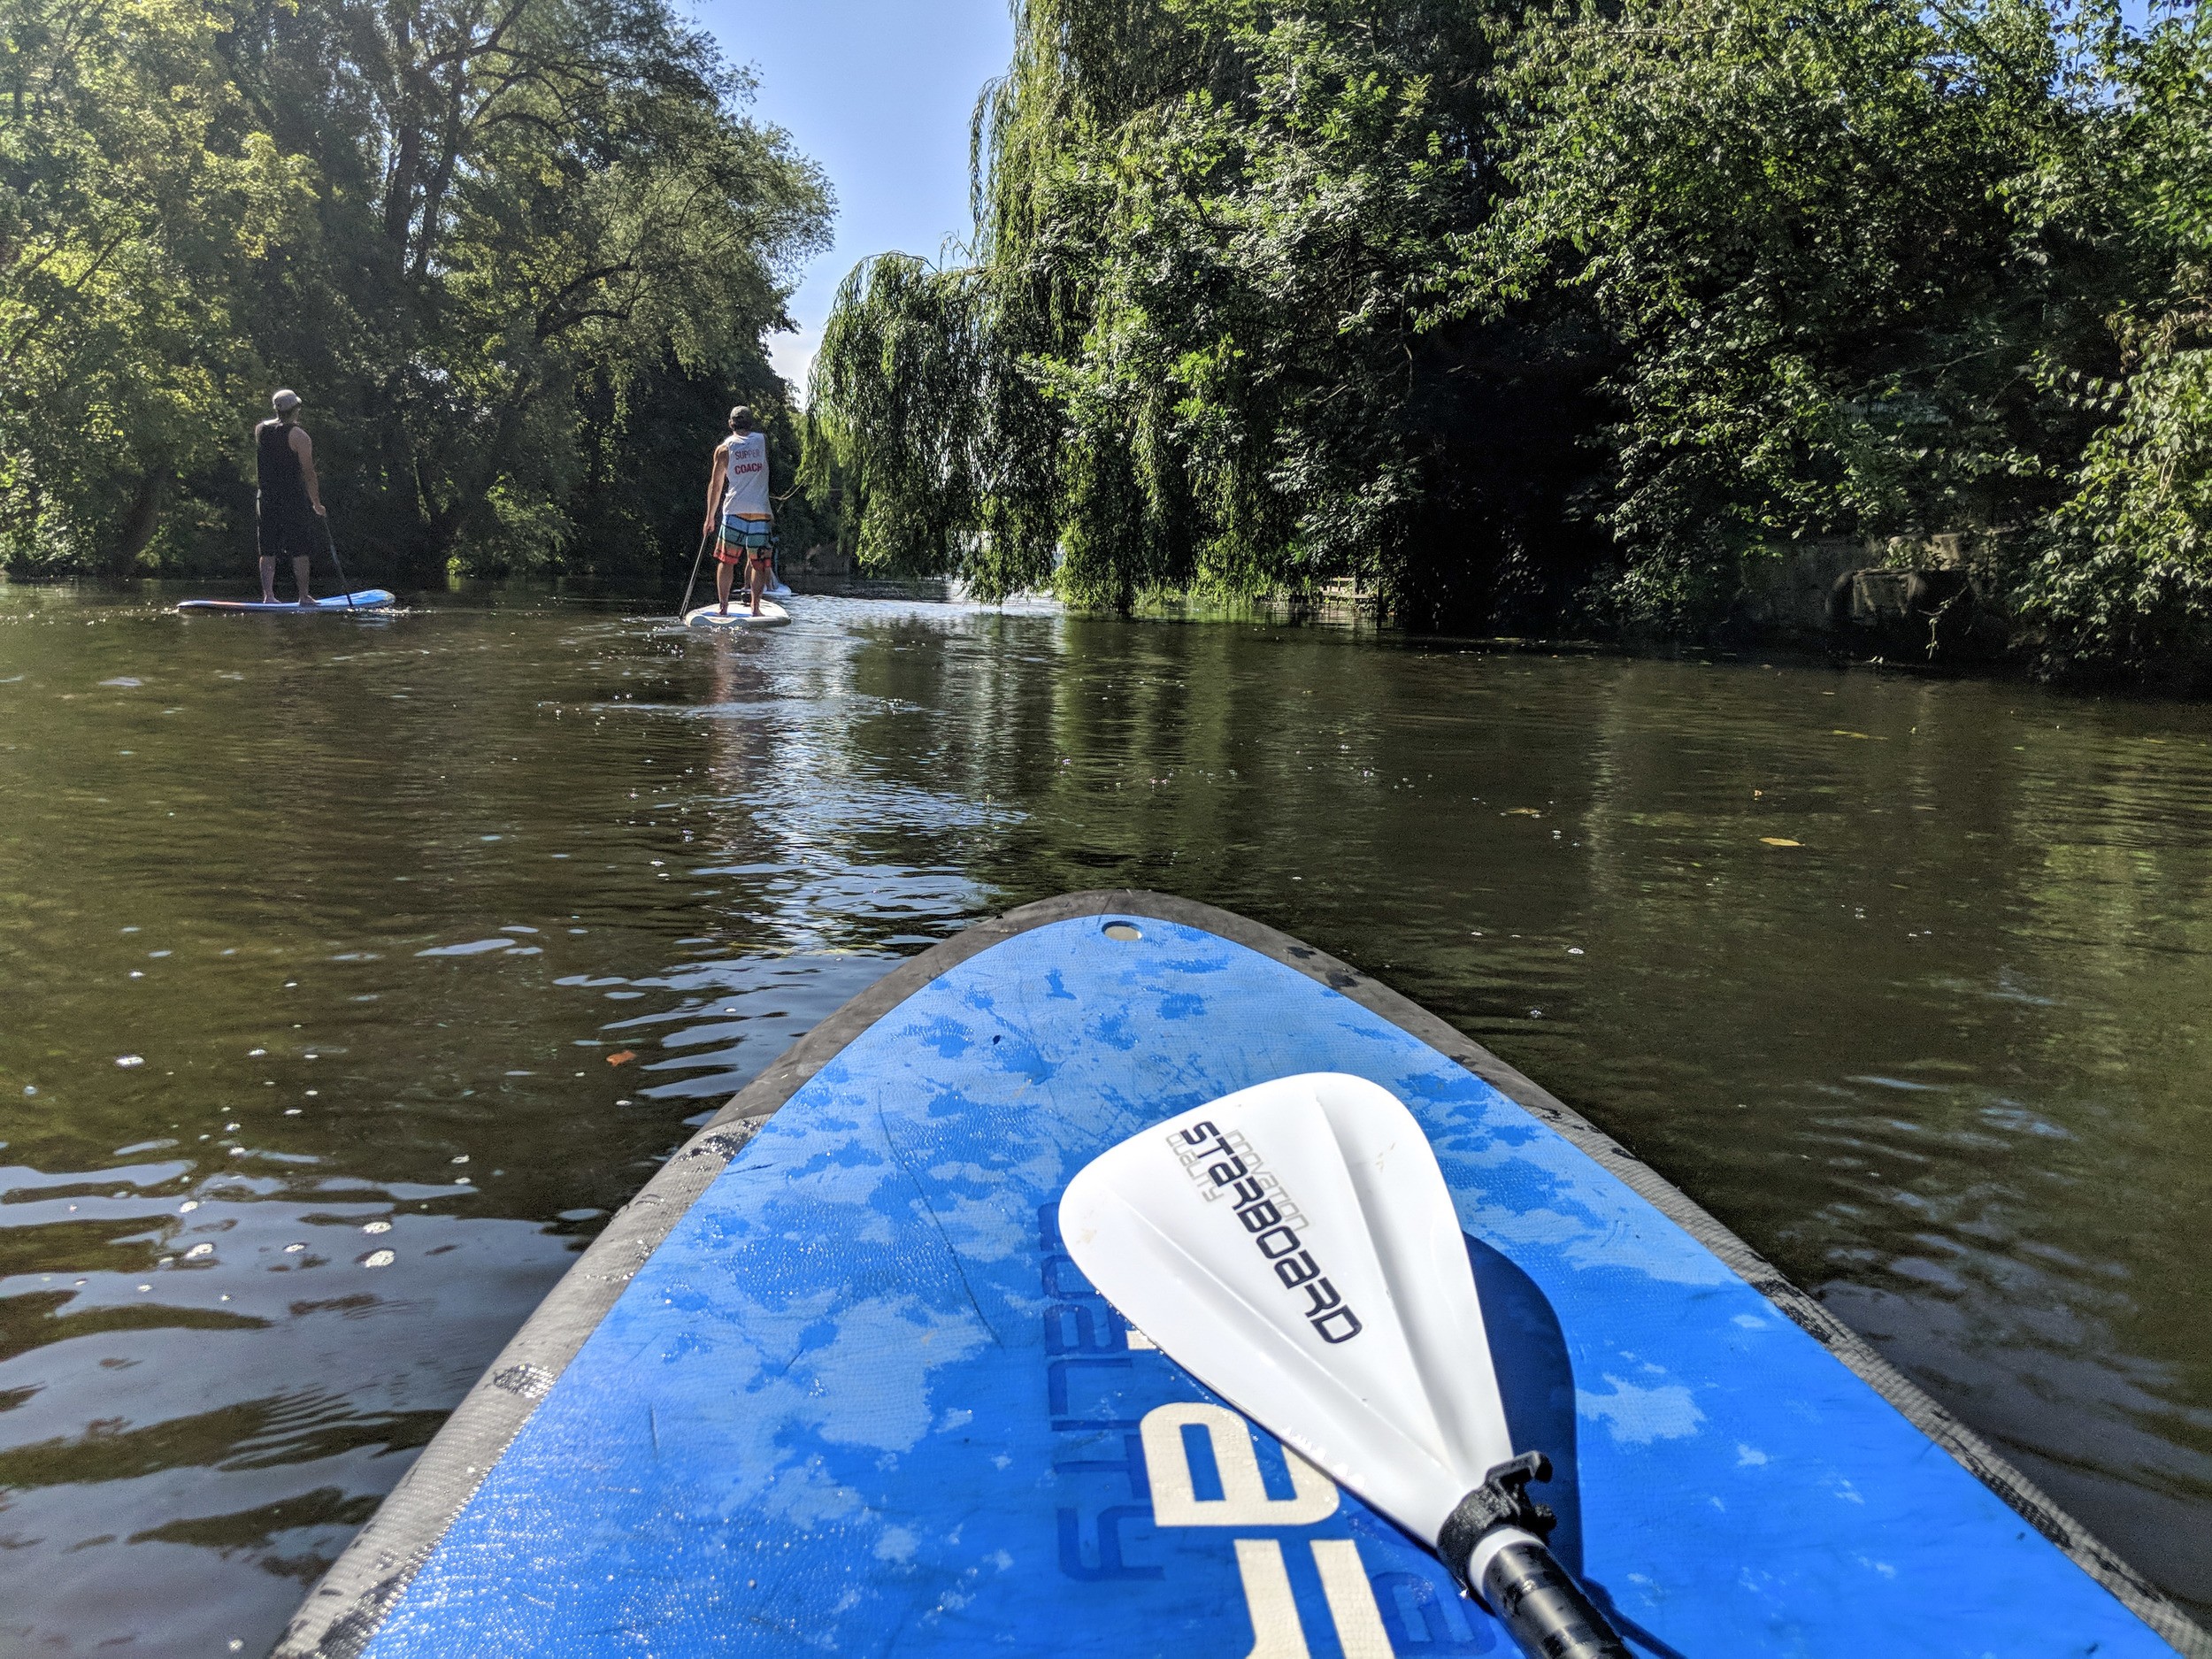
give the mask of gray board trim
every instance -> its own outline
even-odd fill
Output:
[[[856,1037],[936,978],[1003,941],[1062,920],[1121,916],[1181,923],[1250,949],[1334,989],[1459,1064],[1554,1129],[1704,1246],[1825,1348],[2187,1659],[2212,1659],[2212,1637],[1975,1433],[1709,1213],[1545,1090],[1449,1025],[1369,976],[1280,932],[1213,907],[1162,894],[1100,889],[1041,901],[977,925],[897,966],[806,1034],[733,1099],[619,1211],[480,1379],[361,1532],[308,1597],[275,1647],[273,1659],[357,1659],[488,1473],[629,1282],[679,1219],[772,1114]]]

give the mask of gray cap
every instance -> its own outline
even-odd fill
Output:
[[[287,388],[278,390],[273,395],[271,402],[273,409],[280,414],[300,407],[302,400],[296,392]]]

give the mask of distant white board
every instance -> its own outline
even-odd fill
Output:
[[[746,601],[733,597],[728,613],[723,614],[713,605],[701,607],[687,614],[684,619],[687,626],[705,629],[785,626],[790,620],[788,613],[779,605],[764,599],[759,614],[752,613]]]
[[[176,608],[181,611],[249,612],[272,614],[313,614],[388,609],[396,603],[396,595],[382,589],[358,590],[350,595],[318,598],[310,608],[293,602],[271,603],[199,599],[182,601]]]

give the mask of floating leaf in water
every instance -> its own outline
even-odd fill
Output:
[[[1761,837],[1762,844],[1778,848],[1799,848],[1803,844],[1796,840],[1777,837]]]
[[[393,1264],[396,1258],[394,1251],[388,1249],[380,1249],[371,1253],[361,1259],[360,1264],[367,1268],[382,1268]]]
[[[1832,735],[1863,741],[1886,741],[1886,739],[1877,738],[1866,733],[1838,728],[1832,732]]]
[[[143,685],[143,681],[137,678],[127,676],[119,676],[98,682],[103,687],[123,688],[137,688]]]
[[[618,1066],[636,1058],[634,1051],[624,1050],[607,1056],[607,1064],[612,1066]]]
[[[1542,813],[1536,809],[1524,807],[1506,810],[1501,812],[1500,816],[1524,816],[1540,818]]]

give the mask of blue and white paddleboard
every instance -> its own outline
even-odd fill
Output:
[[[1125,1325],[1076,1271],[1057,1227],[1068,1180],[1109,1146],[1177,1114],[1265,1080],[1321,1070],[1370,1079],[1406,1103],[1433,1145],[1471,1252],[1514,1440],[1552,1454],[1553,1547],[1640,1654],[1663,1659],[2212,1655],[2212,1640],[1993,1452],[1702,1211],[1549,1095],[1443,1023],[1320,952],[1226,913],[1159,895],[1110,892],[1033,904],[906,962],[803,1041],[733,1101],[613,1221],[487,1373],[296,1617],[277,1653],[404,1659],[495,1655],[1098,1655],[1100,1659],[1356,1659],[1512,1653],[1501,1627],[1455,1588],[1436,1555],[1211,1396]]]
[[[205,599],[185,600],[175,608],[182,611],[311,614],[387,609],[396,603],[396,595],[388,590],[374,588],[342,595],[316,598],[310,607],[295,602],[271,603]]]
[[[782,607],[764,598],[758,614],[750,611],[749,600],[733,596],[729,611],[724,613],[715,605],[703,606],[691,611],[683,618],[687,626],[709,629],[777,627],[788,624],[790,617]]]

